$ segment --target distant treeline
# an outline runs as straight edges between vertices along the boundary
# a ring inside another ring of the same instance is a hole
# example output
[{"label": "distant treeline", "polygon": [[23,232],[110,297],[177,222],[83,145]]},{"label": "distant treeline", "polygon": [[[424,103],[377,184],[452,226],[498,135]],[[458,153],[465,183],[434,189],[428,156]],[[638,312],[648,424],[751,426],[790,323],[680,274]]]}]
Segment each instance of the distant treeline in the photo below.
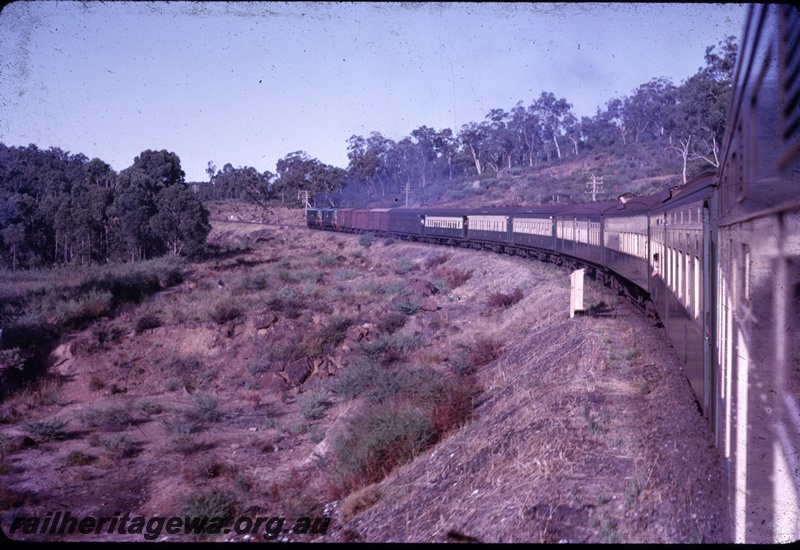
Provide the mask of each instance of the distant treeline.
[{"label": "distant treeline", "polygon": [[577,118],[567,100],[545,91],[528,104],[520,100],[511,110],[492,108],[482,122],[465,123],[457,133],[448,128],[442,130],[421,126],[399,141],[390,140],[376,130],[365,136],[352,135],[348,141],[348,166],[344,170],[324,164],[301,151],[293,152],[277,162],[276,173],[226,164],[221,171],[209,161],[207,171],[210,182],[198,184],[200,196],[205,199],[234,199],[263,203],[267,201],[296,204],[307,195],[320,206],[332,200],[338,204],[376,203],[386,205],[407,193],[420,197],[430,197],[432,186],[450,186],[469,178],[486,180],[501,172],[518,175],[524,171],[570,156],[611,149],[623,156],[635,156],[635,152],[648,150],[647,159],[669,159],[686,183],[690,172],[717,167],[731,93],[737,46],[733,36],[716,46],[707,47],[705,55],[706,66],[678,86],[665,78],[655,78],[639,86],[630,95],[612,99],[592,117]]},{"label": "distant treeline", "polygon": [[136,261],[167,254],[192,254],[201,249],[210,230],[207,210],[184,180],[178,155],[165,151],[145,151],[135,158],[133,165],[117,174],[109,165],[97,158],[90,160],[82,154],[71,155],[57,148],[41,150],[34,145],[26,147],[10,147],[0,144],[0,266],[13,270],[67,264],[87,265],[112,261]]}]

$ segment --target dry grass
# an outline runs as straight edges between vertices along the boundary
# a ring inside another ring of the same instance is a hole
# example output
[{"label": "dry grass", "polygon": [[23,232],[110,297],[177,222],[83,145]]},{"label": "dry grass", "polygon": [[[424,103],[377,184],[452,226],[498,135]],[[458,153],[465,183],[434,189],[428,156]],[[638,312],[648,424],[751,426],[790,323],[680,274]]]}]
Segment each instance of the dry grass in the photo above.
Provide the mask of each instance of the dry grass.
[{"label": "dry grass", "polygon": [[[725,540],[719,521],[723,506],[719,490],[710,480],[719,481],[705,425],[693,414],[688,390],[677,369],[668,376],[666,367],[661,367],[662,389],[645,401],[636,384],[652,366],[643,361],[664,360],[654,342],[648,351],[638,351],[628,373],[603,367],[613,350],[638,345],[648,328],[635,326],[637,320],[629,310],[626,319],[565,319],[566,311],[555,321],[544,316],[532,319],[527,337],[507,344],[502,357],[479,372],[486,390],[473,422],[382,483],[384,499],[344,527],[367,541],[456,541],[461,537],[486,542],[687,542]],[[701,474],[677,450],[662,445],[678,424],[685,432],[680,448],[690,448],[706,458]],[[586,424],[586,406],[596,421],[603,416],[603,430],[593,430]],[[410,524],[390,520],[402,516],[414,517]],[[697,490],[705,490],[703,499],[686,497]],[[553,297],[549,307],[561,309],[561,300]]]}]

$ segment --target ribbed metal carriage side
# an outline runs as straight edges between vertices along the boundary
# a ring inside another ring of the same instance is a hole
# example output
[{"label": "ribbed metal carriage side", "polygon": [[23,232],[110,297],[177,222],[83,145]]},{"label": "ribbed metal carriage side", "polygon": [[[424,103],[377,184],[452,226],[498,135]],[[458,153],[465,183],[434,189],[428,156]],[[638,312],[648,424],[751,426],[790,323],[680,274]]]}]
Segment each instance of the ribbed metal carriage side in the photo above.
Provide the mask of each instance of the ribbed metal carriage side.
[{"label": "ribbed metal carriage side", "polygon": [[800,539],[800,166],[800,17],[796,8],[788,5],[752,5],[742,41],[734,81],[733,97],[722,150],[719,182],[718,225],[712,235],[712,249],[718,258],[715,276],[716,328],[714,335],[717,403],[715,431],[730,486],[730,508],[735,542],[791,542]]}]

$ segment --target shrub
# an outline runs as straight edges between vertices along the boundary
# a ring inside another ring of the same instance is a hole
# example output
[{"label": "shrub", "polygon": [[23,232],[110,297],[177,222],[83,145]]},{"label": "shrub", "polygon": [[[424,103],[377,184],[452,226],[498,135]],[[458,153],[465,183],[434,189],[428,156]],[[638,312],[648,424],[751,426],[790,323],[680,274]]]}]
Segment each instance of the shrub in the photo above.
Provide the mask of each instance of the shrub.
[{"label": "shrub", "polygon": [[436,290],[436,293],[440,294],[444,296],[450,292],[450,286],[448,280],[444,278],[433,278],[432,282]]},{"label": "shrub", "polygon": [[267,356],[269,360],[276,361],[292,361],[306,357],[307,352],[307,348],[302,342],[297,339],[281,339],[274,342],[272,346],[268,349]]},{"label": "shrub", "polygon": [[244,293],[247,291],[261,291],[268,287],[270,283],[270,277],[268,273],[263,272],[244,276],[238,282],[235,287],[231,289],[231,293],[239,295]]},{"label": "shrub", "polygon": [[446,391],[442,392],[437,400],[431,413],[434,425],[434,434],[437,439],[442,437],[446,432],[458,426],[462,425],[470,419],[474,405],[474,401],[478,392],[473,376],[457,376],[455,380],[451,381]]},{"label": "shrub", "polygon": [[364,355],[375,364],[389,365],[402,359],[419,347],[422,343],[421,338],[417,336],[408,336],[397,333],[382,335],[370,342],[365,341],[359,342],[359,349]]},{"label": "shrub", "polygon": [[118,326],[110,325],[105,323],[101,323],[92,327],[92,333],[98,344],[102,345],[108,342],[118,342],[122,337],[127,332]]},{"label": "shrub", "polygon": [[353,361],[334,378],[333,391],[345,398],[350,399],[366,391],[371,388],[374,380],[374,374],[375,366],[366,357],[360,357]]},{"label": "shrub", "polygon": [[151,313],[147,313],[138,318],[135,324],[134,330],[137,335],[140,334],[146,330],[156,328],[161,326],[161,321],[156,315]]},{"label": "shrub", "polygon": [[249,361],[246,366],[246,370],[252,375],[255,375],[269,370],[269,362],[261,358],[257,358]]},{"label": "shrub", "polygon": [[338,257],[334,255],[328,254],[323,254],[317,258],[320,265],[326,267],[330,267],[336,265],[339,261]]},{"label": "shrub", "polygon": [[359,236],[358,243],[365,248],[369,248],[373,244],[375,236],[374,233],[364,233]]},{"label": "shrub", "polygon": [[204,366],[197,358],[189,357],[173,357],[166,362],[162,368],[165,373],[173,375],[165,380],[164,387],[166,391],[174,391],[183,387],[190,391],[205,386],[213,376],[213,372],[204,370]]},{"label": "shrub", "polygon": [[93,320],[99,317],[108,311],[111,307],[113,297],[111,292],[92,289],[83,294],[79,295],[75,298],[59,300],[48,307],[48,316],[54,318],[58,324],[82,323]]},{"label": "shrub", "polygon": [[469,374],[473,372],[476,367],[485,365],[499,358],[502,350],[502,343],[494,338],[485,336],[479,336],[470,344],[459,344],[463,351],[453,362],[455,371],[460,374]]},{"label": "shrub", "polygon": [[120,431],[128,427],[132,420],[131,414],[125,409],[119,406],[114,406],[104,409],[86,409],[79,412],[78,417],[79,421],[84,425],[88,427],[96,427],[104,430],[113,431]]},{"label": "shrub", "polygon": [[190,455],[200,450],[201,446],[195,439],[193,435],[189,433],[174,433],[170,440],[169,450],[184,455]]},{"label": "shrub", "polygon": [[137,403],[136,408],[143,414],[150,416],[157,415],[163,413],[165,409],[161,405],[148,400],[144,400]]},{"label": "shrub", "polygon": [[394,303],[395,308],[400,312],[406,315],[410,316],[414,315],[419,311],[420,303],[420,299],[415,296],[407,296],[398,298]]},{"label": "shrub", "polygon": [[297,272],[297,277],[301,280],[313,284],[317,284],[322,282],[324,278],[323,272],[317,270],[312,268],[308,268]]},{"label": "shrub", "polygon": [[494,292],[488,296],[487,303],[490,307],[497,308],[507,308],[519,302],[524,296],[521,290],[517,286],[511,294],[505,294],[501,292]]},{"label": "shrub", "polygon": [[296,310],[304,306],[303,305],[302,301],[298,299],[297,294],[291,287],[284,286],[272,294],[267,300],[267,305],[272,309],[276,311],[285,311]]},{"label": "shrub", "polygon": [[390,311],[378,322],[377,327],[379,331],[391,334],[395,332],[404,326],[408,317],[400,312],[394,312]]},{"label": "shrub", "polygon": [[235,300],[231,298],[226,298],[214,304],[208,314],[210,319],[217,324],[222,324],[235,319],[241,316],[243,312],[241,308]]},{"label": "shrub", "polygon": [[214,396],[206,394],[196,394],[194,397],[194,408],[187,413],[188,417],[201,421],[218,422],[224,418],[224,414],[219,409],[219,399]]},{"label": "shrub", "polygon": [[342,502],[340,514],[342,523],[347,523],[357,515],[376,504],[383,496],[382,489],[377,485],[369,485],[347,496]]},{"label": "shrub", "polygon": [[36,421],[28,421],[22,424],[22,429],[33,436],[46,441],[65,439],[67,435],[65,431],[66,422],[62,420],[53,418],[55,419]]},{"label": "shrub", "polygon": [[77,466],[84,466],[90,464],[95,458],[95,457],[76,450],[77,451],[71,451],[67,456],[65,460],[67,465],[72,467]]},{"label": "shrub", "polygon": [[437,278],[446,280],[450,289],[455,289],[462,285],[471,278],[474,270],[464,270],[456,268],[450,268],[440,267],[435,270],[434,275]]},{"label": "shrub", "polygon": [[325,391],[302,393],[298,399],[303,416],[308,420],[316,420],[322,418],[324,415],[326,410],[330,404],[330,395]]},{"label": "shrub", "polygon": [[197,358],[191,357],[173,357],[166,363],[165,368],[166,371],[177,375],[191,374],[202,369],[203,365]]},{"label": "shrub", "polygon": [[225,470],[225,465],[211,456],[203,455],[197,460],[184,468],[183,473],[184,477],[190,481],[195,481],[205,479],[211,479],[219,477]]},{"label": "shrub", "polygon": [[136,454],[141,444],[138,442],[133,440],[125,434],[121,434],[99,441],[100,446],[114,458],[127,458]]},{"label": "shrub", "polygon": [[607,411],[602,410],[597,414],[592,414],[589,402],[588,401],[584,403],[583,412],[587,428],[593,435],[600,435],[604,433],[606,429],[606,427],[610,420],[610,416]]},{"label": "shrub", "polygon": [[443,264],[449,260],[451,256],[447,253],[440,253],[436,255],[431,257],[426,260],[425,264],[428,269],[434,268]]},{"label": "shrub", "polygon": [[414,270],[417,269],[417,265],[409,258],[403,257],[396,260],[394,266],[394,272],[399,275],[402,275]]},{"label": "shrub", "polygon": [[430,405],[436,404],[444,393],[451,389],[448,382],[437,370],[424,366],[416,366],[414,367],[403,367],[392,369],[376,369],[373,375],[372,387],[367,394],[369,398],[377,402],[384,403],[399,397],[421,404]]},{"label": "shrub", "polygon": [[469,357],[474,366],[481,366],[489,363],[497,359],[500,355],[502,348],[502,343],[494,338],[483,336],[479,336],[472,345]]},{"label": "shrub", "polygon": [[223,488],[214,488],[212,489],[203,491],[199,490],[193,491],[187,495],[182,499],[179,514],[184,516],[202,518],[222,518],[224,524],[233,520],[240,504],[235,492],[229,489]]},{"label": "shrub", "polygon": [[337,314],[330,317],[324,326],[311,336],[308,351],[313,354],[320,354],[327,353],[331,351],[344,341],[347,329],[355,323],[354,319],[346,316]]},{"label": "shrub", "polygon": [[433,439],[433,424],[429,416],[417,406],[407,402],[394,402],[388,405],[384,404],[369,403],[354,414],[350,419],[343,434],[334,440],[333,452],[338,464],[347,475],[369,482],[377,482],[395,467],[408,461],[430,444]]}]

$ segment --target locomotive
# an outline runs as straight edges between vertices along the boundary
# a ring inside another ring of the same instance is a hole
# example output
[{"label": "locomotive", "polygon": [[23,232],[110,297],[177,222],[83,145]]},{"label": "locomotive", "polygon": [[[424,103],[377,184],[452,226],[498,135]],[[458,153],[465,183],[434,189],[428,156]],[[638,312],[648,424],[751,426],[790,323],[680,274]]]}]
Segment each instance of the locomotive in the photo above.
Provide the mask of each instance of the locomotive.
[{"label": "locomotive", "polygon": [[797,541],[800,531],[800,12],[788,5],[752,5],[749,11],[735,68],[732,98],[717,172],[703,174],[684,185],[649,196],[622,195],[617,200],[584,204],[470,208],[433,207],[377,209],[307,208],[306,221],[310,228],[357,233],[366,232],[421,242],[480,249],[549,261],[570,269],[583,268],[593,277],[630,296],[633,303],[660,317],[701,408],[710,423],[727,480],[731,536],[735,542],[756,543]]}]

